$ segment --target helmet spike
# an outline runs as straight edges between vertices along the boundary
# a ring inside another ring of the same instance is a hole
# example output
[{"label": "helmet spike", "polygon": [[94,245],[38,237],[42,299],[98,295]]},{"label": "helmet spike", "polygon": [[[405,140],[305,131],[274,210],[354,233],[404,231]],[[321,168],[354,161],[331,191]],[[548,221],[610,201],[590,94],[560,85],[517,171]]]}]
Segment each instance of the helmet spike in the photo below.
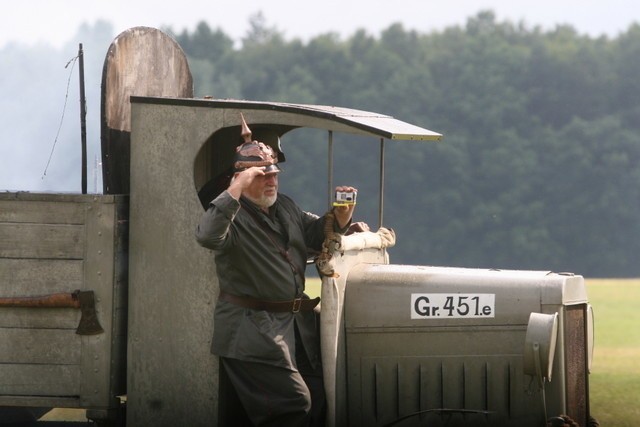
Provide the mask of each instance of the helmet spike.
[{"label": "helmet spike", "polygon": [[272,147],[261,142],[252,140],[252,133],[246,122],[244,115],[240,112],[241,120],[241,135],[244,141],[236,149],[234,161],[234,171],[239,172],[250,167],[263,167],[265,173],[279,172],[280,170],[277,165],[278,159]]},{"label": "helmet spike", "polygon": [[247,142],[251,142],[252,140],[252,133],[246,122],[244,117],[242,113],[240,113],[241,119],[241,135],[245,143]]}]

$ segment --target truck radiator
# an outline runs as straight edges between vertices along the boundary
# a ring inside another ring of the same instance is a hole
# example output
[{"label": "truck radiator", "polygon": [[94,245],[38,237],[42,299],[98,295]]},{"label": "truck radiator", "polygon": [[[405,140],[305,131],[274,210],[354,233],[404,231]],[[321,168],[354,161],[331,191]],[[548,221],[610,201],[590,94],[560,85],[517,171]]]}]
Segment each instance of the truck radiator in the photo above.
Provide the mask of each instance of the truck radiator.
[{"label": "truck radiator", "polygon": [[587,331],[586,322],[587,304],[566,306],[564,319],[565,361],[566,406],[567,414],[580,425],[587,425],[589,414],[588,372],[587,363],[588,358],[587,351]]},{"label": "truck radiator", "polygon": [[436,426],[441,425],[476,425],[480,426],[517,425],[531,417],[530,405],[539,405],[539,398],[524,393],[527,386],[522,371],[522,357],[518,355],[473,356],[388,357],[362,358],[362,425],[384,426],[397,421],[397,426],[420,425]]}]

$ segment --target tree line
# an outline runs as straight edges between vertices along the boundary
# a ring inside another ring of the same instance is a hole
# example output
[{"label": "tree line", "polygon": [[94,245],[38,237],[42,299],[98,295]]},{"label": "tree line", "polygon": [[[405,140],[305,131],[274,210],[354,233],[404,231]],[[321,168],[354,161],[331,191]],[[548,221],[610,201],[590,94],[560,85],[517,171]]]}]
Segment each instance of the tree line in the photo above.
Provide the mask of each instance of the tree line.
[{"label": "tree line", "polygon": [[[640,25],[634,24],[616,38],[583,36],[567,25],[544,31],[507,21],[498,22],[493,12],[485,10],[463,24],[437,32],[419,32],[395,23],[376,36],[360,30],[344,40],[330,32],[305,41],[287,38],[258,14],[251,19],[251,29],[238,48],[224,31],[200,23],[193,32],[173,34],[189,58],[197,96],[332,105],[379,112],[444,134],[441,143],[387,143],[384,225],[395,230],[399,243],[389,251],[393,264],[445,265],[467,267],[569,271],[591,277],[640,277],[640,128]],[[296,134],[297,141],[282,140],[287,160],[281,186],[303,206],[323,210],[324,185],[326,146],[315,142],[325,136],[311,133]],[[335,159],[336,177],[350,180],[360,189],[358,214],[375,226],[378,200],[377,144],[347,137]]]}]

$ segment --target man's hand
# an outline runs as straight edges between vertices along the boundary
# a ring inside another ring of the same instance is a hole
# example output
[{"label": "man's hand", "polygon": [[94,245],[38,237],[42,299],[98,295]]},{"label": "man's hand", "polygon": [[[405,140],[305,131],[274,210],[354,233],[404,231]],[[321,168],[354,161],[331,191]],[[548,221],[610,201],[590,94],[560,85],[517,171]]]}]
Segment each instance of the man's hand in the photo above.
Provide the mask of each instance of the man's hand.
[{"label": "man's hand", "polygon": [[370,229],[367,223],[363,222],[353,222],[349,227],[345,235],[350,235],[354,233],[356,233],[370,231]]},{"label": "man's hand", "polygon": [[242,194],[242,192],[250,186],[254,180],[256,176],[261,176],[265,175],[264,171],[265,167],[250,167],[240,172],[235,174],[233,179],[227,190],[236,200],[239,200]]},{"label": "man's hand", "polygon": [[[351,220],[355,208],[355,204],[349,204],[347,205],[339,206],[335,206],[333,209],[334,214],[339,227],[342,228],[346,227]],[[335,189],[336,192],[340,191],[343,192],[353,192],[357,193],[357,189],[353,187],[347,186],[337,186]]]}]

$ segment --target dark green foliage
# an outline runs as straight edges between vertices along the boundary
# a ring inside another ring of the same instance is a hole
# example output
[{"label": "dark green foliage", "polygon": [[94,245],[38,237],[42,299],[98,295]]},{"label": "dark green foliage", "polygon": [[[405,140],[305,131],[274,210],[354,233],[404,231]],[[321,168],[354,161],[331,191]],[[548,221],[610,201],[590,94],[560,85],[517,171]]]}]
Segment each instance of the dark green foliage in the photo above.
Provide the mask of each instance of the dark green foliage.
[{"label": "dark green foliage", "polygon": [[[280,31],[267,27],[261,14],[254,17],[242,47],[234,49],[228,37],[201,24],[193,34],[184,33],[177,38],[191,60],[197,95],[332,105],[379,112],[445,134],[441,143],[386,142],[385,226],[395,229],[399,244],[389,252],[393,263],[571,271],[593,277],[640,276],[640,138],[640,26],[634,25],[615,39],[585,37],[565,25],[547,32],[496,20],[493,12],[481,12],[462,27],[452,27],[440,33],[420,34],[395,23],[376,37],[361,29],[344,41],[332,33],[319,35],[308,41],[286,40]],[[287,159],[281,187],[307,209],[322,213],[327,207],[326,132],[302,131],[284,135],[283,144]],[[379,141],[335,134],[335,183],[351,183],[360,189],[358,216],[376,227],[377,223]]]}]

